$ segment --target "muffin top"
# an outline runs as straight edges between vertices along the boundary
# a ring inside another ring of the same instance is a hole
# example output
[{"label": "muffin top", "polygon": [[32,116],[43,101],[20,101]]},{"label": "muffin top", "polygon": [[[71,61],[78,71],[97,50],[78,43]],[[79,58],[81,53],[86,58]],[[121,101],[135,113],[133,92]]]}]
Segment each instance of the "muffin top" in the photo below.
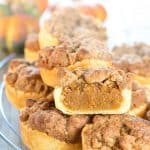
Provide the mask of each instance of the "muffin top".
[{"label": "muffin top", "polygon": [[93,120],[94,123],[90,125],[87,125],[82,133],[82,138],[84,139],[85,143],[84,143],[86,148],[89,149],[123,149],[127,150],[132,149],[137,149],[146,150],[150,149],[150,122],[147,121],[133,116],[127,115],[106,115],[104,116],[100,115],[96,115]]}]

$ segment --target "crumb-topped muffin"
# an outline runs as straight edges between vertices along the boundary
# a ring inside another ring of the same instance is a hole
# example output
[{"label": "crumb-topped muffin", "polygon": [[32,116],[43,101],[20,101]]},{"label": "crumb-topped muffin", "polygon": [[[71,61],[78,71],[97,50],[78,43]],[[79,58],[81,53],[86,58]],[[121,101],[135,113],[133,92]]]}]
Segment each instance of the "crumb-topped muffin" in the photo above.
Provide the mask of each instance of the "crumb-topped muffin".
[{"label": "crumb-topped muffin", "polygon": [[104,115],[106,116],[96,115],[93,120],[93,124],[86,125],[83,129],[82,132],[82,146],[83,150],[113,150],[111,149],[117,150],[121,150],[119,149],[126,150],[149,150],[150,148],[150,122],[147,121],[133,116],[125,115]]},{"label": "crumb-topped muffin", "polygon": [[48,46],[52,46],[57,45],[63,41],[69,41],[67,40],[73,38],[76,36],[76,32],[77,32],[82,29],[82,32],[87,31],[87,30],[94,33],[101,41],[106,41],[107,38],[105,29],[100,26],[102,25],[97,24],[96,20],[93,18],[89,16],[84,15],[84,14],[79,12],[77,9],[73,8],[64,8],[64,9],[57,11],[54,12],[49,20],[46,21],[43,27],[42,26],[40,30],[39,37],[40,47],[43,48]]},{"label": "crumb-topped muffin", "polygon": [[5,87],[6,95],[13,105],[20,109],[21,108],[25,106],[25,100],[29,98],[43,99],[43,98],[49,100],[53,100],[53,88],[48,86],[44,84],[41,78],[39,69],[38,69],[34,63],[29,63],[24,60],[19,59],[15,59],[10,62],[10,66],[8,70],[8,72],[5,77]]},{"label": "crumb-topped muffin", "polygon": [[36,101],[31,99],[27,100],[26,108],[21,112],[20,117],[20,122],[22,139],[27,146],[29,148],[32,150],[36,150],[38,147],[38,150],[49,149],[49,148],[57,150],[80,150],[82,149],[81,144],[81,131],[82,129],[85,125],[86,124],[90,122],[90,117],[86,115],[77,115],[69,116],[64,114],[55,108],[53,102]]}]

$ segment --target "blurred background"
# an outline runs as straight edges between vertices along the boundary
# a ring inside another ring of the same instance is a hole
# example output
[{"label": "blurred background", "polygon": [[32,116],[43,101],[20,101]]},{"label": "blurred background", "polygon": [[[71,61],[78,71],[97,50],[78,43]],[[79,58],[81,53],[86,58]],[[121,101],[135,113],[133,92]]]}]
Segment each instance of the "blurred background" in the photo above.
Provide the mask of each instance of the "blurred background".
[{"label": "blurred background", "polygon": [[46,19],[50,17],[52,12],[56,9],[68,6],[74,7],[78,7],[82,12],[95,17],[99,21],[101,26],[106,28],[107,44],[110,49],[117,45],[121,45],[122,43],[126,43],[130,45],[134,44],[135,42],[139,42],[150,43],[150,19],[149,21],[150,15],[150,1],[146,0],[93,0],[89,1],[85,0],[0,0],[0,58],[2,58],[6,55],[13,52],[17,52],[18,53],[23,52],[25,41],[29,33],[38,33],[40,27]]}]

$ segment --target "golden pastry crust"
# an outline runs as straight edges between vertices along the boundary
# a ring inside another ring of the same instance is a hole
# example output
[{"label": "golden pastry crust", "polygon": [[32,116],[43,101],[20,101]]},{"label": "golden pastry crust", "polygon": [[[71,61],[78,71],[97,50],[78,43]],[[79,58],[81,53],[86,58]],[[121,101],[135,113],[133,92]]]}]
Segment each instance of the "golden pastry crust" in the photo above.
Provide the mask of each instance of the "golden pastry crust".
[{"label": "golden pastry crust", "polygon": [[31,150],[51,150],[49,149],[54,150],[81,150],[82,148],[81,143],[71,144],[69,144],[65,142],[57,140],[57,139],[50,136],[43,132],[41,132],[37,130],[33,130],[29,127],[28,126],[26,123],[22,122],[20,122],[20,128],[22,139],[25,145]]},{"label": "golden pastry crust", "polygon": [[42,99],[46,99],[49,101],[53,100],[53,88],[49,87],[43,83],[43,82],[40,75],[39,69],[34,65],[26,62],[27,61],[15,59],[10,63],[10,68],[9,66],[8,72],[5,77],[5,87],[6,94],[8,98],[11,102],[14,105],[19,109],[25,106],[25,100],[29,98]]},{"label": "golden pastry crust", "polygon": [[105,67],[101,67],[99,68],[91,69],[81,72],[77,78],[73,78],[72,81],[69,81],[60,87],[55,88],[54,92],[54,96],[56,108],[60,109],[62,111],[67,114],[117,114],[126,112],[130,109],[131,101],[131,80],[130,75],[126,75],[123,71],[119,70],[115,70],[111,68]]},{"label": "golden pastry crust", "polygon": [[147,121],[139,118],[127,115],[108,115],[102,116],[98,115],[94,117],[93,121],[94,123],[85,126],[82,131],[82,146],[83,150],[107,149],[127,149],[125,150],[132,149],[149,150],[150,148],[150,122]]}]

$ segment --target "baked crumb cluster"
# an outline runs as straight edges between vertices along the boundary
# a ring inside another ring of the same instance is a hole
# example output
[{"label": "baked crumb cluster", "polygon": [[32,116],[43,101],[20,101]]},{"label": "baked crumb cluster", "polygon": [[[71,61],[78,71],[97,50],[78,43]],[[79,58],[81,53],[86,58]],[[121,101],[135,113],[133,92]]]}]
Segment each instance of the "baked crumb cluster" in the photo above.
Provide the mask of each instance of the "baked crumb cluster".
[{"label": "baked crumb cluster", "polygon": [[116,150],[120,149],[127,150],[131,149],[132,150],[139,150],[137,149],[144,150],[148,150],[150,147],[150,131],[149,133],[150,127],[150,122],[147,121],[142,119],[127,115],[113,115],[107,116],[109,115],[104,116],[98,115],[93,118],[93,124],[90,124],[85,127],[82,133],[83,141],[83,145],[84,149],[92,150],[96,150],[105,149],[112,150],[112,149]]},{"label": "baked crumb cluster", "polygon": [[58,46],[54,46],[48,47],[40,51],[39,55],[38,64],[39,62],[39,67],[43,67],[46,68],[51,69],[55,67],[66,67],[70,65],[72,65],[85,59],[90,59],[101,60],[111,62],[111,54],[106,49],[104,44],[99,40],[89,36],[88,37],[84,37],[82,38],[82,34],[86,34],[81,32],[79,39],[76,35],[76,38],[71,40],[70,42],[59,44]]}]

